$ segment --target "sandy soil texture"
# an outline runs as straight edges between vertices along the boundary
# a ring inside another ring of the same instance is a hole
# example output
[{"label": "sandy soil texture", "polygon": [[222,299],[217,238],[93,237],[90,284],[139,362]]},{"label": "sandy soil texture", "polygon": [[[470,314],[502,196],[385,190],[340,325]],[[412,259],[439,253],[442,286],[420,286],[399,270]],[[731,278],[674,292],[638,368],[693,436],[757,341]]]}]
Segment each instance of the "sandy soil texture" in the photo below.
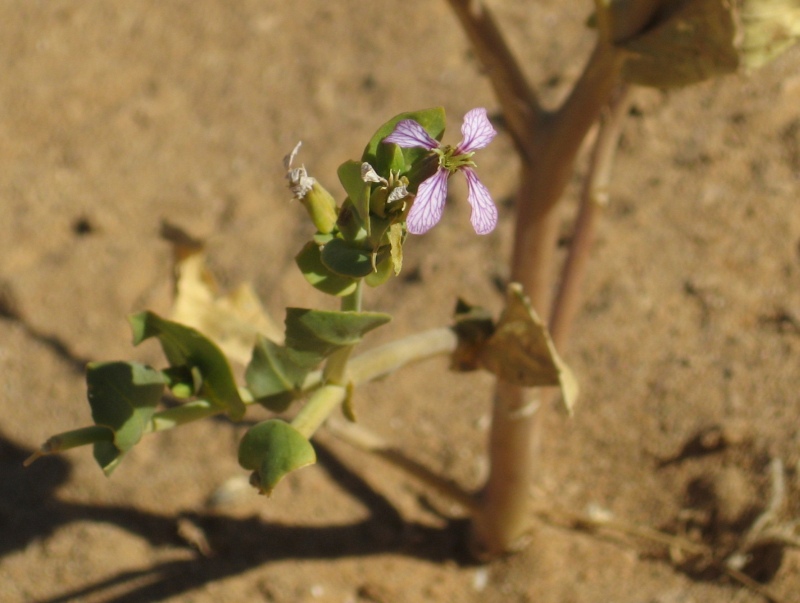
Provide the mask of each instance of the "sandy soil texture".
[{"label": "sandy soil texture", "polygon": [[[531,545],[519,554],[481,568],[464,556],[462,515],[395,470],[328,437],[320,439],[320,463],[289,477],[270,501],[249,491],[211,509],[208,497],[243,471],[236,464],[236,445],[246,427],[217,419],[147,438],[107,480],[86,449],[46,458],[23,470],[21,463],[48,435],[90,423],[82,368],[88,360],[132,359],[161,364],[155,344],[132,349],[125,315],[146,308],[166,314],[170,304],[171,253],[158,231],[165,219],[208,241],[209,263],[225,288],[249,280],[278,321],[286,306],[332,306],[304,284],[292,260],[311,232],[301,207],[289,199],[280,160],[302,138],[304,163],[329,189],[339,191],[335,169],[344,160],[357,157],[376,126],[399,112],[443,104],[450,119],[449,141],[456,142],[461,115],[475,106],[498,107],[456,21],[443,2],[108,1],[15,1],[0,4],[0,598],[3,602],[353,602],[653,603],[760,602],[766,599],[701,563],[688,563],[647,538],[538,521]],[[563,354],[581,380],[582,394],[575,418],[550,417],[534,493],[538,505],[576,514],[599,508],[619,522],[663,530],[722,548],[733,545],[766,507],[775,484],[769,469],[783,462],[787,500],[780,510],[782,521],[800,517],[798,489],[800,453],[800,48],[753,74],[731,76],[679,91],[636,90],[571,347]],[[499,312],[510,247],[517,162],[509,137],[503,132],[480,156],[480,175],[500,204],[500,226],[487,238],[471,234],[464,187],[456,184],[442,224],[406,248],[404,274],[367,296],[366,307],[394,314],[394,323],[367,339],[366,347],[447,323],[458,295]],[[367,386],[355,400],[362,421],[469,488],[481,484],[492,380],[487,374],[454,375],[438,360]],[[586,2],[490,1],[531,81],[549,104],[559,101],[579,72],[593,41]],[[783,602],[799,600],[800,551],[767,547],[757,552],[755,575]],[[562,214],[566,237],[573,218],[582,162]],[[192,534],[207,538],[209,557],[190,544]]]}]

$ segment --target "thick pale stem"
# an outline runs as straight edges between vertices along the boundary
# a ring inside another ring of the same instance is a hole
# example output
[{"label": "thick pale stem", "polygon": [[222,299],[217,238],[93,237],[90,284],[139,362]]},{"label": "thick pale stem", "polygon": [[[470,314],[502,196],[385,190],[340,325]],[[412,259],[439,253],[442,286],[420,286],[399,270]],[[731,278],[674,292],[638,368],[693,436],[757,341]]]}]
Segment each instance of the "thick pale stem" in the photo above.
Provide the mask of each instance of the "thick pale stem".
[{"label": "thick pale stem", "polygon": [[[490,472],[482,494],[482,507],[473,515],[472,542],[474,553],[480,557],[488,558],[513,550],[522,544],[530,522],[530,486],[537,467],[538,435],[541,425],[540,391],[523,388],[498,381],[495,390],[488,450]],[[527,166],[524,171],[518,198],[518,218],[512,267],[512,280],[522,283],[536,310],[549,307],[554,254],[558,229],[557,214],[552,210],[538,214],[530,210],[538,196],[534,168]]]},{"label": "thick pale stem", "polygon": [[406,365],[436,356],[453,354],[458,344],[458,336],[451,328],[440,328],[409,336],[370,350],[352,359],[348,366],[351,379],[355,385],[373,380],[396,371]]},{"label": "thick pale stem", "polygon": [[500,104],[510,133],[520,154],[528,161],[531,156],[531,132],[539,119],[540,109],[536,93],[530,88],[518,63],[514,58],[499,29],[493,16],[486,6],[478,0],[448,0],[452,9],[459,20],[487,74]]},{"label": "thick pale stem", "polygon": [[537,201],[561,193],[552,188],[552,182],[541,176],[541,170],[535,165],[523,165],[520,187],[517,196],[517,215],[510,275],[511,281],[520,283],[540,316],[546,316],[551,302],[551,285],[553,280],[554,260],[558,234],[559,218],[552,205],[548,207]]},{"label": "thick pale stem", "polygon": [[580,294],[599,218],[605,205],[607,205],[611,174],[624,116],[628,106],[628,86],[622,85],[601,116],[600,126],[590,160],[588,172],[584,180],[579,211],[572,237],[569,253],[564,266],[555,303],[551,314],[550,333],[557,348],[563,354],[575,316],[580,304]]},{"label": "thick pale stem", "polygon": [[[348,364],[354,346],[350,345],[336,351],[328,358],[322,373],[322,386],[314,392],[301,410],[292,421],[292,426],[307,438],[311,438],[316,431],[327,419],[334,410],[347,398],[347,385],[350,380],[348,372]],[[356,289],[353,293],[342,298],[340,307],[343,312],[357,312],[361,311],[363,280],[359,280]]]},{"label": "thick pale stem", "polygon": [[356,288],[354,292],[341,298],[340,311],[352,311],[357,312],[361,311],[362,306],[363,286],[363,280],[361,279],[357,281]]},{"label": "thick pale stem", "polygon": [[[540,316],[549,316],[553,283],[553,263],[558,231],[558,219],[555,208],[571,176],[575,157],[585,136],[617,84],[620,60],[613,48],[601,41],[595,49],[581,77],[560,109],[545,120],[537,132],[532,159],[523,163],[511,272],[512,279],[521,283]],[[499,555],[517,547],[530,526],[530,484],[538,463],[538,436],[545,413],[546,398],[542,393],[498,383],[495,393],[492,428],[489,444],[490,475],[483,491],[482,508],[474,517],[473,539],[477,553],[487,557]]]},{"label": "thick pale stem", "polygon": [[528,531],[531,512],[529,492],[537,461],[536,455],[541,411],[538,390],[524,389],[498,381],[495,391],[489,447],[490,472],[482,493],[481,506],[473,518],[472,533],[472,550],[479,558],[490,558],[516,549],[523,545]]}]

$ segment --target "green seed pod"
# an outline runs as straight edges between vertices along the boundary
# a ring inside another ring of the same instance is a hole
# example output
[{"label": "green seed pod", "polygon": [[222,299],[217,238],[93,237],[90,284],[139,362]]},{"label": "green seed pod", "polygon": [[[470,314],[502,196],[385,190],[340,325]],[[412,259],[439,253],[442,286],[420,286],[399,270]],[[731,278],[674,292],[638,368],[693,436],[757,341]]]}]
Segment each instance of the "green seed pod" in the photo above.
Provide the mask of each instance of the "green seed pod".
[{"label": "green seed pod", "polygon": [[307,194],[300,200],[305,207],[315,226],[320,233],[327,234],[333,231],[336,224],[338,212],[335,201],[331,194],[323,187],[318,182],[314,182]]}]

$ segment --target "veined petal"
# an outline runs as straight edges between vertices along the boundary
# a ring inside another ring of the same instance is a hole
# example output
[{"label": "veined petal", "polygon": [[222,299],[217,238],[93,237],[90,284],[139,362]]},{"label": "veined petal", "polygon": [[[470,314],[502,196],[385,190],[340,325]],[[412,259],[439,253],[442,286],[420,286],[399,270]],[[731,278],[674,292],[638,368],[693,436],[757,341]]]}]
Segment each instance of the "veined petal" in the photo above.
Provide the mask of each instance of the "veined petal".
[{"label": "veined petal", "polygon": [[440,168],[433,176],[425,180],[419,185],[416,197],[407,217],[407,230],[413,234],[424,234],[439,222],[443,213],[447,194],[449,171]]},{"label": "veined petal", "polygon": [[424,128],[414,120],[407,119],[399,122],[391,134],[382,140],[386,143],[394,143],[403,148],[421,147],[429,150],[433,150],[439,146],[439,142],[432,138]]},{"label": "veined petal", "polygon": [[490,233],[495,228],[498,218],[498,213],[495,205],[488,190],[480,181],[476,173],[469,166],[461,169],[467,179],[468,191],[468,201],[472,208],[470,220],[476,233],[481,235]]},{"label": "veined petal", "polygon": [[462,131],[463,139],[456,148],[456,154],[462,154],[472,152],[487,146],[497,134],[487,117],[487,110],[484,108],[476,108],[471,110],[465,115],[461,130]]}]

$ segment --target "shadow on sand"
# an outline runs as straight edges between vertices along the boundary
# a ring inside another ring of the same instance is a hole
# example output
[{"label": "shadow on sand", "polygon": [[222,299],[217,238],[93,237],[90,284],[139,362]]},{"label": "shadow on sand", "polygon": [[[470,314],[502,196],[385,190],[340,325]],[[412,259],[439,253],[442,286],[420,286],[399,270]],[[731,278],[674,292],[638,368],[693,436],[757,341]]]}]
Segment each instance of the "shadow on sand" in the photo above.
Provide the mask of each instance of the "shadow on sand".
[{"label": "shadow on sand", "polygon": [[[370,512],[369,517],[356,523],[331,527],[297,527],[265,522],[257,518],[238,519],[214,513],[192,512],[181,515],[203,529],[215,552],[214,556],[171,561],[134,571],[122,572],[38,603],[63,603],[91,598],[109,603],[143,603],[159,601],[191,591],[208,583],[234,576],[266,563],[290,559],[328,559],[364,556],[389,552],[438,562],[446,560],[469,561],[464,555],[465,522],[453,522],[442,528],[404,522],[394,507],[323,447],[316,443],[318,462],[343,489],[363,503]],[[62,457],[48,457],[25,469],[21,464],[32,452],[0,436],[0,483],[4,484],[0,502],[0,520],[3,536],[0,540],[0,555],[4,556],[23,548],[33,541],[48,537],[61,527],[75,521],[107,522],[140,536],[153,545],[188,545],[178,537],[176,527],[178,517],[140,511],[132,507],[83,505],[60,501],[56,495],[56,489],[68,479],[71,469],[69,462]],[[108,598],[102,599],[104,592],[109,592]]]}]

